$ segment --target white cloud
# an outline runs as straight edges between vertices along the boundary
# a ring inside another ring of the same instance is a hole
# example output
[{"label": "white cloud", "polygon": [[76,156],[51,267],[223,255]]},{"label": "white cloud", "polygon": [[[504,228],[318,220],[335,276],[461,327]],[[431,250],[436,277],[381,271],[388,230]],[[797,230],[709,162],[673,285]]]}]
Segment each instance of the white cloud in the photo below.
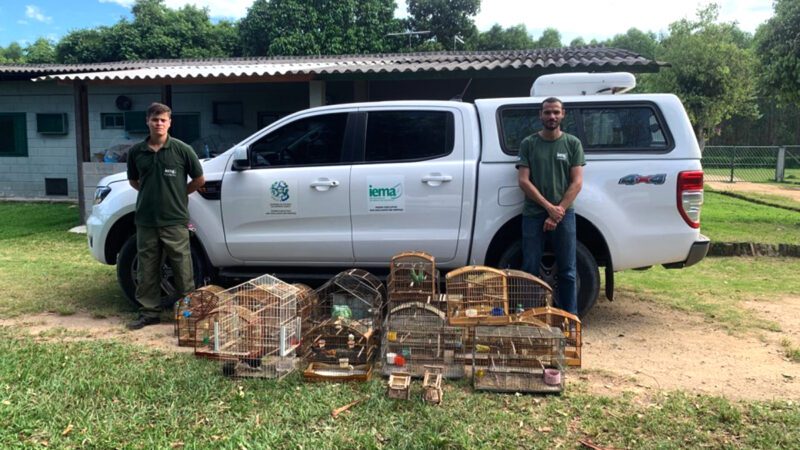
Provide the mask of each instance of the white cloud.
[{"label": "white cloud", "polygon": [[208,8],[210,17],[221,18],[238,19],[245,16],[248,8],[252,5],[253,0],[165,0],[166,6],[175,9],[190,4],[200,8]]},{"label": "white cloud", "polygon": [[53,17],[45,16],[42,10],[38,6],[32,5],[26,5],[25,16],[31,19],[41,22],[46,23],[50,23]]},{"label": "white cloud", "polygon": [[126,8],[130,8],[135,2],[135,0],[99,0],[100,3],[114,3]]}]

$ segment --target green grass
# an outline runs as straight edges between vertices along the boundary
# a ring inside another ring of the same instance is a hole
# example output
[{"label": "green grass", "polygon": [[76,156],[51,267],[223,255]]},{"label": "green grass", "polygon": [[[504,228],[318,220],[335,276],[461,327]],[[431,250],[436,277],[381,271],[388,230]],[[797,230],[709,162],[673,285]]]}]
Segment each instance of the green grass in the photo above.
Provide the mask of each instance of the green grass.
[{"label": "green grass", "polygon": [[794,346],[790,340],[785,338],[781,342],[782,347],[784,348],[784,352],[787,358],[792,361],[800,363],[800,347]]},{"label": "green grass", "polygon": [[792,211],[761,205],[709,191],[705,195],[705,202],[703,206],[701,218],[701,231],[714,241],[725,242],[749,242],[769,244],[800,244],[800,213]]},{"label": "green grass", "polygon": [[[722,194],[727,196],[746,200],[750,200],[755,203],[770,206],[775,206],[784,208],[793,209],[797,212],[800,212],[800,201],[797,201],[790,197],[779,195],[774,195],[755,192],[750,192],[739,191],[735,192],[729,192]],[[705,192],[718,192],[707,186],[705,188]]]},{"label": "green grass", "polygon": [[[234,381],[221,376],[218,364],[184,355],[164,354],[110,341],[39,343],[0,329],[0,447],[32,447],[46,445],[57,448],[168,448],[182,445],[186,448],[530,448],[578,447],[578,440],[589,439],[599,445],[621,448],[696,448],[703,447],[790,448],[800,440],[800,406],[795,402],[738,403],[715,397],[668,393],[634,401],[630,395],[612,398],[588,394],[579,384],[561,396],[502,395],[474,392],[466,381],[445,383],[444,405],[437,407],[419,402],[419,382],[412,388],[413,402],[394,401],[386,398],[384,380],[360,384],[306,384],[296,373],[279,382],[271,380]],[[364,396],[368,399],[334,420],[330,414],[332,410]]]},{"label": "green grass", "polygon": [[101,264],[92,258],[87,247],[86,236],[67,232],[71,228],[79,223],[77,207],[68,204],[24,203],[0,202],[0,290],[3,294],[3,299],[0,303],[0,314],[7,316],[48,311],[64,315],[72,314],[78,311],[92,311],[99,314],[114,314],[132,310],[116,283],[115,267]]},{"label": "green grass", "polygon": [[[766,167],[760,168],[740,168],[738,167],[734,169],[734,179],[737,180],[755,182],[775,182],[775,169]],[[730,181],[730,168],[717,168],[703,167],[706,181]],[[800,169],[792,168],[786,168],[784,174],[784,181],[791,183],[796,183],[800,182]]]},{"label": "green grass", "polygon": [[680,310],[702,314],[708,319],[731,329],[759,328],[774,331],[778,329],[778,324],[760,319],[741,306],[742,302],[752,300],[769,300],[800,292],[800,258],[784,258],[750,257],[720,258],[708,257],[697,265],[679,270],[669,270],[659,266],[645,271],[626,271],[616,274],[616,285],[621,292],[626,292],[641,299],[667,305]]}]

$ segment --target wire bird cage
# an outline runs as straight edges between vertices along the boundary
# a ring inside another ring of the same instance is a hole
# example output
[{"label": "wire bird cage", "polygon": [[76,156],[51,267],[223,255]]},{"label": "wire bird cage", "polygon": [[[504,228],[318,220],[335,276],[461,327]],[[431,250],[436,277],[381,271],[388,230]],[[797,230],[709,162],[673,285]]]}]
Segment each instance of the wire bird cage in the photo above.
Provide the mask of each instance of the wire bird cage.
[{"label": "wire bird cage", "polygon": [[387,284],[388,304],[390,308],[408,302],[419,302],[432,304],[443,310],[446,309],[438,294],[439,274],[435,264],[435,259],[432,255],[422,252],[415,251],[399,253],[393,257],[390,264],[390,271]]},{"label": "wire bird cage", "polygon": [[507,277],[508,300],[509,306],[512,310],[510,313],[520,314],[525,311],[535,308],[550,306],[552,305],[552,289],[546,282],[541,279],[521,270],[508,269],[504,271]]},{"label": "wire bird cage", "polygon": [[450,324],[456,326],[472,326],[480,324],[504,324],[510,322],[512,312],[509,307],[508,284],[508,275],[505,271],[485,266],[466,266],[450,272],[446,277],[447,303],[447,316]]},{"label": "wire bird cage", "polygon": [[304,340],[308,331],[314,327],[312,316],[313,312],[319,301],[316,291],[304,284],[300,283],[295,283],[294,286],[298,288],[297,299],[297,314],[301,321],[301,336]]},{"label": "wire bird cage", "polygon": [[442,381],[444,368],[440,366],[425,366],[425,370],[423,380],[423,401],[435,404],[441,404],[443,397]]},{"label": "wire bird cage", "polygon": [[224,375],[239,377],[270,378],[281,378],[295,369],[294,351],[300,344],[301,322],[297,314],[297,300],[298,288],[269,275],[264,275],[218,293],[219,305],[197,326],[199,346],[195,348],[196,355],[221,360]]},{"label": "wire bird cage", "polygon": [[219,304],[219,299],[218,294],[225,289],[215,285],[207,285],[195,290],[176,302],[174,306],[175,320],[175,324],[174,333],[178,340],[178,346],[191,347],[197,346],[197,326],[198,322],[202,322]]},{"label": "wire bird cage", "polygon": [[403,372],[419,378],[423,377],[426,365],[443,366],[443,376],[449,378],[459,378],[464,376],[465,351],[463,343],[463,328],[449,326],[445,314],[437,308],[426,303],[416,302],[402,304],[391,308],[383,329],[381,348],[382,374],[387,377],[396,372]]},{"label": "wire bird cage", "polygon": [[530,309],[525,311],[522,316],[522,321],[529,321],[533,320],[537,323],[543,323],[548,326],[553,327],[561,331],[565,337],[565,351],[566,365],[574,367],[581,367],[582,327],[580,319],[575,315],[558,308],[548,306]]},{"label": "wire bird cage", "polygon": [[512,325],[498,326],[478,326],[473,329],[473,387],[477,390],[504,392],[556,393],[563,391],[565,365],[564,354],[565,338],[559,329],[524,323],[517,323]]},{"label": "wire bird cage", "polygon": [[377,350],[376,345],[375,330],[362,322],[343,317],[339,317],[324,322],[312,329],[306,334],[307,338],[303,342],[301,351],[304,361],[309,363],[303,373],[305,379],[311,381],[366,381],[370,379],[372,372],[372,364]]},{"label": "wire bird cage", "polygon": [[385,296],[383,285],[373,274],[361,269],[351,269],[338,274],[316,290],[318,302],[312,312],[311,321],[314,325],[318,325],[330,319],[342,318],[357,322],[371,330],[379,330],[381,323],[382,312]]}]

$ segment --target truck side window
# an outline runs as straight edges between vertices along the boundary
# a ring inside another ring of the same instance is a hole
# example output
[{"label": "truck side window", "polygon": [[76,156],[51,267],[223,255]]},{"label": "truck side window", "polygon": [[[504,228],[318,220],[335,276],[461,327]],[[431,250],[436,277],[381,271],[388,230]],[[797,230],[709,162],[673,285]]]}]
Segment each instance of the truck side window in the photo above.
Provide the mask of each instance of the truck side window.
[{"label": "truck side window", "polygon": [[369,162],[408,161],[430,159],[448,155],[453,151],[454,131],[453,113],[446,111],[404,111],[376,111],[368,113],[367,118],[365,152],[364,161]]},{"label": "truck side window", "polygon": [[[525,107],[511,107],[502,109],[500,114],[503,149],[506,153],[514,155],[518,154],[520,143],[529,135],[536,133],[542,129],[542,125],[539,116],[539,107],[523,106]],[[574,135],[577,135],[576,119],[575,115],[576,111],[567,108],[567,113],[565,118],[562,122],[562,130]]]},{"label": "truck side window", "polygon": [[585,150],[665,150],[669,147],[663,129],[652,108],[645,106],[628,106],[624,107],[590,108],[581,108],[584,132],[582,139]]},{"label": "truck side window", "polygon": [[344,136],[348,117],[347,113],[336,113],[310,117],[297,120],[287,124],[263,137],[250,146],[252,167],[296,166],[336,164],[341,162]]}]

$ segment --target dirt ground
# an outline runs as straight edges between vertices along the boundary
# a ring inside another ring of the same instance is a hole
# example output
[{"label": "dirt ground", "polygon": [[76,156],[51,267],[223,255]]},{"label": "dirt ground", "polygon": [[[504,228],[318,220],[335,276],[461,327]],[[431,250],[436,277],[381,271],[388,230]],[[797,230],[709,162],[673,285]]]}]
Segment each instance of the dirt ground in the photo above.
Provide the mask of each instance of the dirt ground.
[{"label": "dirt ground", "polygon": [[[599,301],[584,323],[583,369],[568,375],[569,382],[585,385],[593,394],[616,395],[626,391],[647,397],[661,390],[682,390],[690,392],[723,396],[730,399],[764,400],[800,398],[800,363],[788,361],[780,343],[786,338],[796,347],[800,346],[800,297],[788,297],[771,302],[752,302],[745,305],[757,315],[780,325],[781,332],[763,331],[731,334],[700,317],[673,310],[650,302],[622,295],[615,302]],[[66,316],[42,314],[0,321],[0,326],[14,326],[42,340],[112,339],[163,351],[191,352],[191,349],[177,347],[172,324],[164,323],[133,332],[126,330],[122,318],[94,318],[81,314]]]},{"label": "dirt ground", "polygon": [[743,182],[730,183],[726,182],[705,182],[716,191],[728,191],[740,193],[745,193],[750,192],[773,195],[788,197],[800,203],[800,186],[796,185],[791,185],[781,186],[772,184]]}]

